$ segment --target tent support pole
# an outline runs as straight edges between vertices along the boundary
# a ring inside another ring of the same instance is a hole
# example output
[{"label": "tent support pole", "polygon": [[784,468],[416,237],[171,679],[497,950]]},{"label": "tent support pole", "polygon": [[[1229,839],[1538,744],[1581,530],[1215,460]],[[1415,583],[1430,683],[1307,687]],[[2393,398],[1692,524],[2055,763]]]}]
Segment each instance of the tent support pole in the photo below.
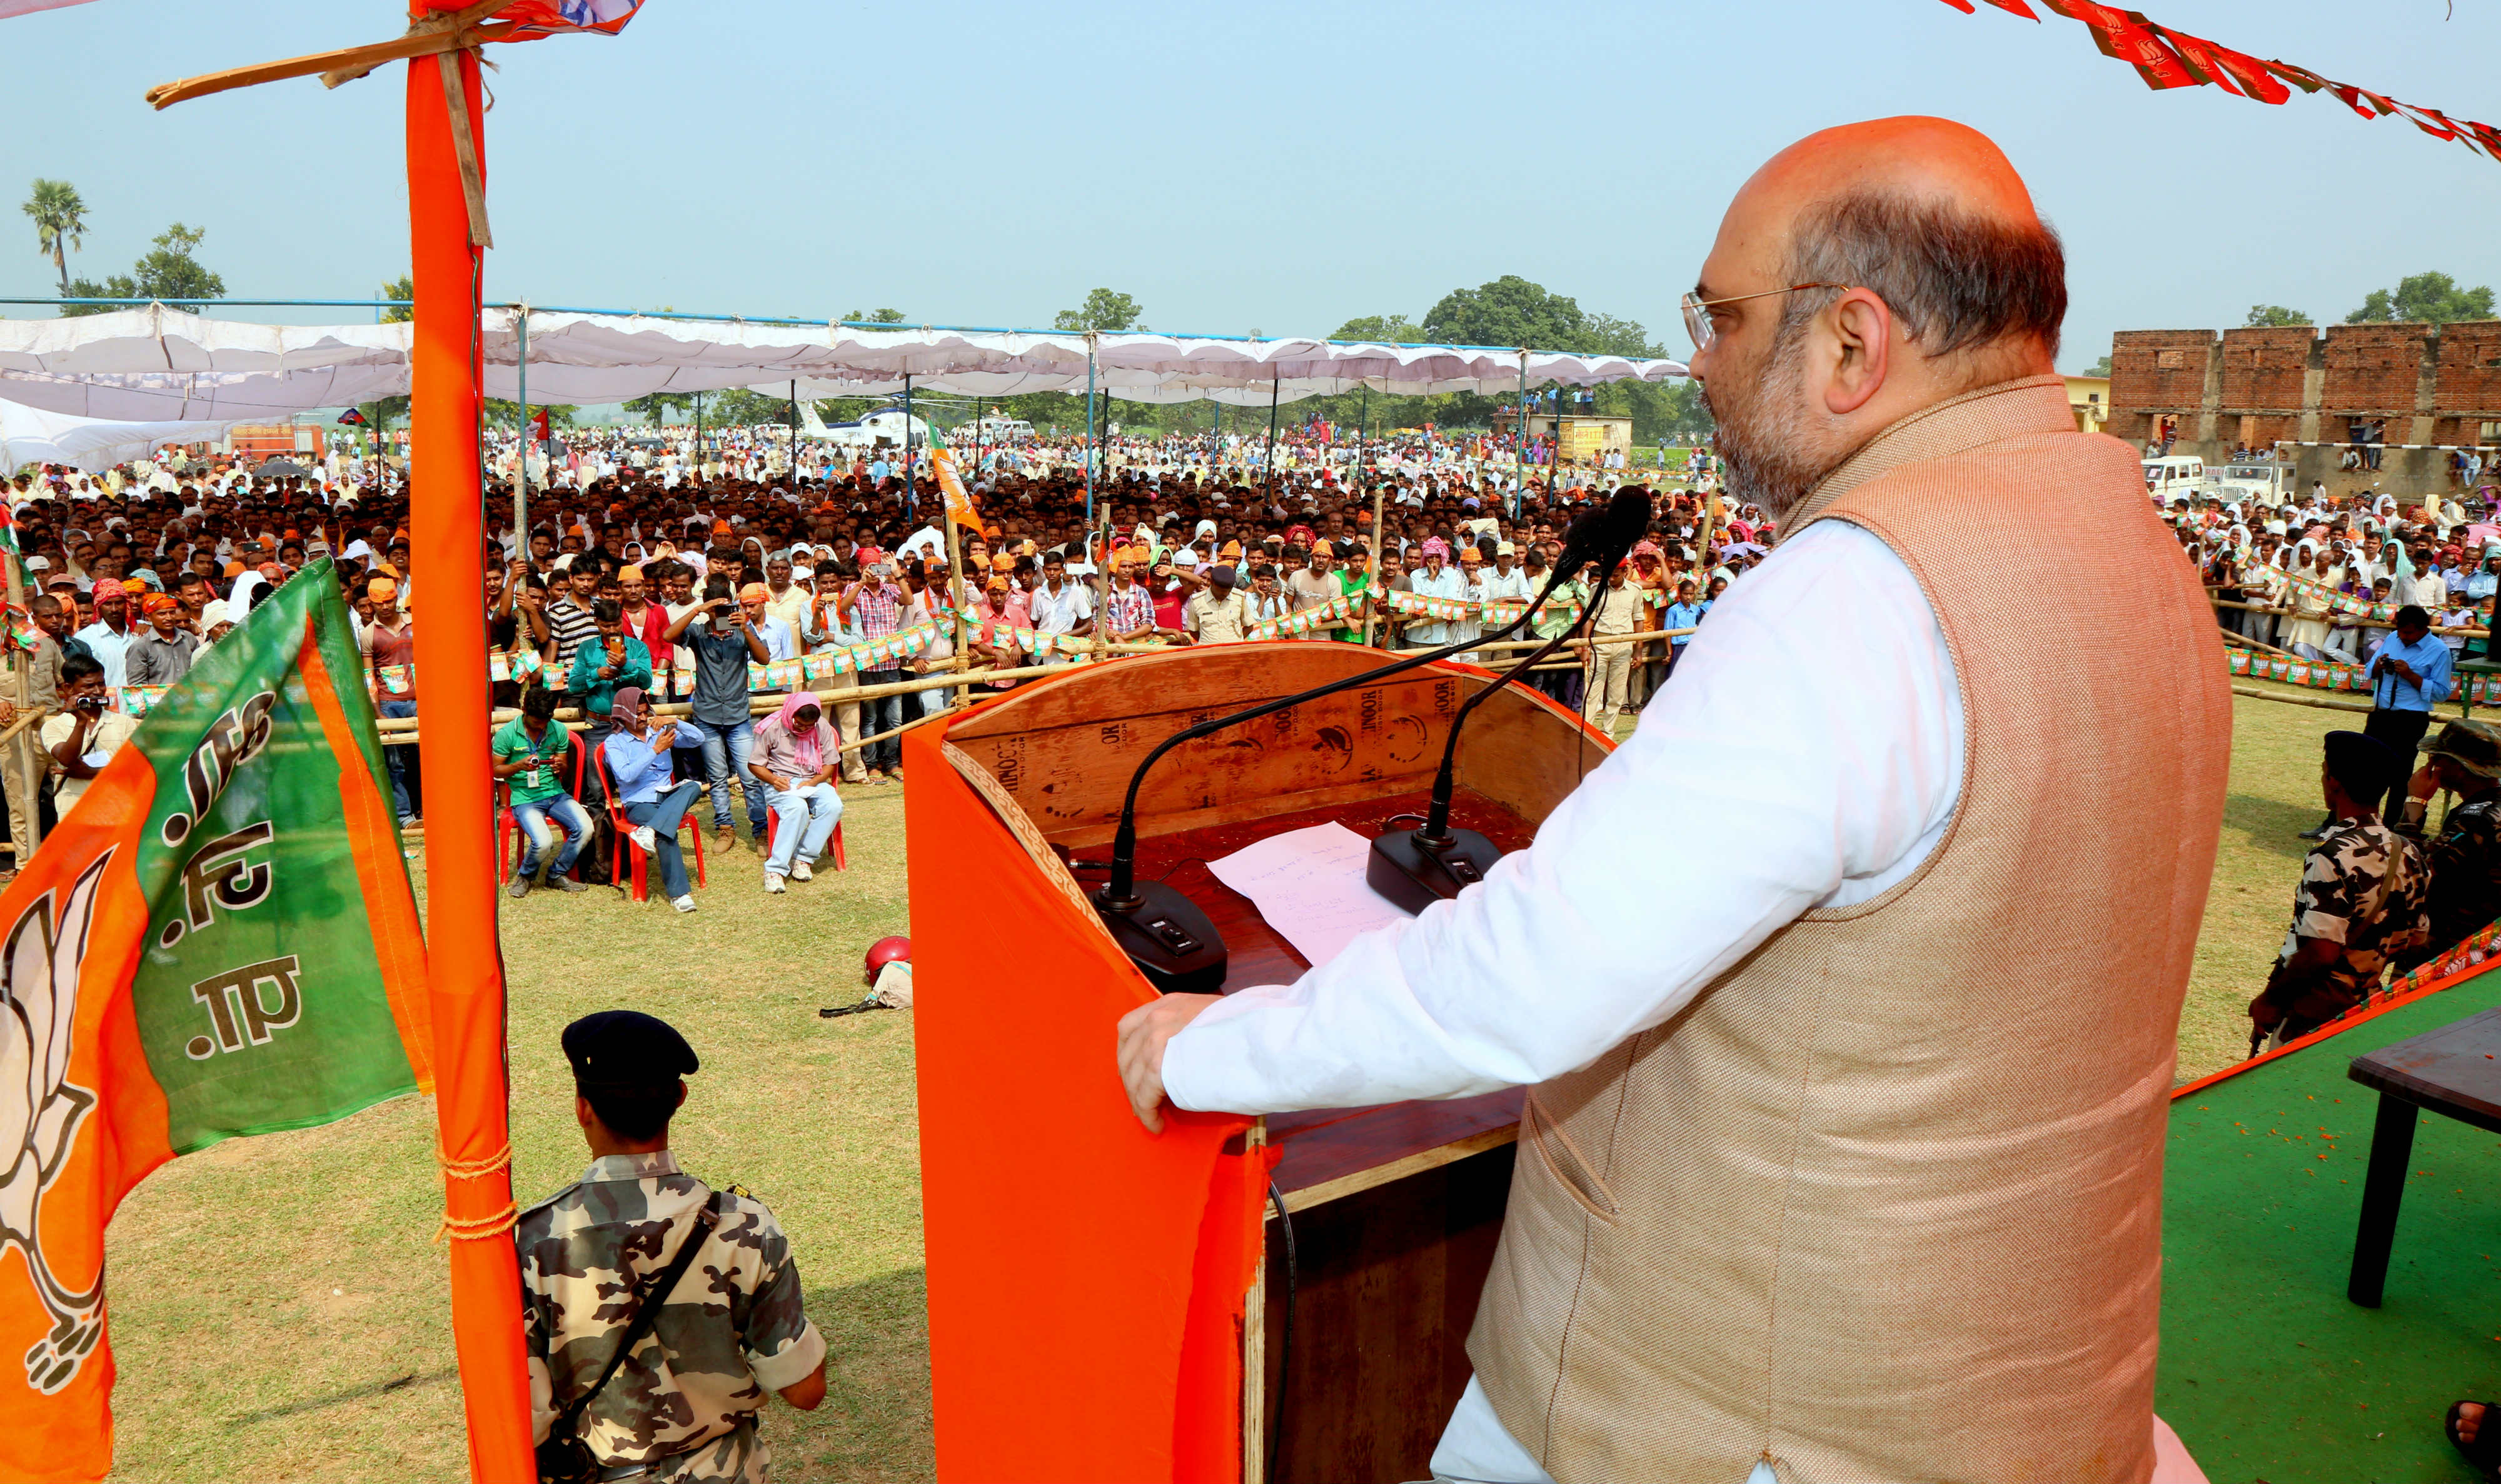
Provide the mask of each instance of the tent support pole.
[{"label": "tent support pole", "polygon": [[1097,338],[1094,332],[1088,331],[1087,338],[1086,449],[1085,478],[1085,521],[1090,530],[1093,521],[1095,470],[1097,446],[1095,437],[1096,377],[1096,357]]},{"label": "tent support pole", "polygon": [[917,514],[917,489],[914,478],[914,396],[911,374],[904,375],[904,411],[906,419],[903,463],[908,513]]},{"label": "tent support pole", "polygon": [[531,444],[526,374],[528,355],[528,311],[525,303],[517,310],[517,400],[519,448],[517,459],[514,504],[515,549],[525,556],[528,551],[527,517],[528,484],[527,457]]},{"label": "tent support pole", "polygon": [[793,495],[797,496],[799,476],[796,458],[796,442],[799,426],[795,393],[796,383],[794,379],[790,383],[787,433],[788,469],[786,473]]},{"label": "tent support pole", "polygon": [[1524,493],[1522,465],[1527,438],[1527,397],[1526,379],[1528,350],[1522,346],[1519,350],[1519,389],[1516,412],[1514,450],[1515,476],[1511,498],[1512,518],[1517,521]]},{"label": "tent support pole", "polygon": [[1266,482],[1274,504],[1274,497],[1280,488],[1274,458],[1281,377],[1272,377],[1272,400],[1264,465]]}]

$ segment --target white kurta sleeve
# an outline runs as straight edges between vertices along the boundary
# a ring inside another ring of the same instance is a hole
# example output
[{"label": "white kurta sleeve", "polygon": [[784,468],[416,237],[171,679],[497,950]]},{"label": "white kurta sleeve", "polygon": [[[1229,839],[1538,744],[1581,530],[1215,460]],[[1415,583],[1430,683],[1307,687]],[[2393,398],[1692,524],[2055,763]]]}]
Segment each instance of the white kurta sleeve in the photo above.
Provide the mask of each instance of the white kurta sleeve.
[{"label": "white kurta sleeve", "polygon": [[1862,901],[1910,874],[1943,837],[1962,782],[1963,715],[1943,633],[1910,571],[1886,545],[1859,528],[1828,520],[1800,533],[1718,602],[1635,733],[1546,820],[1533,846],[1503,857],[1481,884],[1407,922],[1371,932],[1291,985],[1247,988],[1215,1005],[1168,1043],[1162,1072],[1170,1098],[1183,1108],[1258,1112],[1464,1096],[1542,1080],[1589,1063],[1628,1036],[1666,1020],[1724,970],[1811,907]]}]

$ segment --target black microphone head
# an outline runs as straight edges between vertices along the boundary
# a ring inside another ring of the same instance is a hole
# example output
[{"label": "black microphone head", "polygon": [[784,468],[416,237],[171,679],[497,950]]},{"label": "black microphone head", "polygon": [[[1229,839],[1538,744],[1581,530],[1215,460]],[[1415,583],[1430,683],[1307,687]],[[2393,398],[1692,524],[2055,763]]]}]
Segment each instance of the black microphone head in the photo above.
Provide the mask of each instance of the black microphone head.
[{"label": "black microphone head", "polygon": [[1597,563],[1602,574],[1617,566],[1644,536],[1652,512],[1652,499],[1648,487],[1635,486],[1618,489],[1606,507],[1584,515],[1567,530],[1565,551],[1557,563],[1557,573],[1576,574],[1583,563]]}]

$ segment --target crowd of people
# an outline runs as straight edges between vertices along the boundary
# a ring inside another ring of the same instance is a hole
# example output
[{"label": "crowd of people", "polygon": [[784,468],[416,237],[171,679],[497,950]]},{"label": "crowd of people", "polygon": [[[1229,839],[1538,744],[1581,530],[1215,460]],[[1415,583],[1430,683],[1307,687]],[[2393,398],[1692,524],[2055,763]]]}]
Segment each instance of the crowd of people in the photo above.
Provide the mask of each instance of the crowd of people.
[{"label": "crowd of people", "polygon": [[[2331,732],[2324,741],[2321,786],[2326,817],[2302,835],[2313,842],[2294,892],[2290,924],[2262,992],[2250,1004],[2253,1049],[2298,1038],[2358,1006],[2389,977],[2435,960],[2501,917],[2501,742],[2486,726],[2461,718],[2423,744],[2436,707],[2456,695],[2462,662],[2488,660],[2496,593],[2501,593],[2501,531],[2482,491],[2430,496],[2408,515],[2394,496],[2369,489],[2332,496],[2317,481],[2306,498],[2271,509],[2215,498],[2176,500],[2168,513],[2187,557],[2199,567],[2232,643],[2354,668],[2371,700],[2363,730]],[[2444,795],[2454,801],[2435,821],[2432,805]]]},{"label": "crowd of people", "polygon": [[[1494,625],[1476,605],[1524,602],[1544,587],[1570,520],[1628,480],[1622,472],[1495,464],[1484,440],[1421,434],[1380,441],[1351,460],[1326,441],[1301,440],[1274,476],[1207,462],[1250,440],[1129,439],[1107,450],[1087,489],[1085,449],[1073,439],[965,452],[980,527],[958,526],[952,569],[927,452],[777,443],[771,430],[735,430],[703,443],[599,432],[557,457],[559,483],[529,487],[522,526],[510,483],[490,487],[483,578],[499,726],[488,745],[524,851],[509,892],[579,889],[604,820],[629,839],[680,911],[696,908],[680,849],[682,819],[708,807],[716,854],[746,842],[769,893],[810,880],[840,821],[841,789],[901,781],[900,732],[917,720],[1080,658],[1285,635],[1413,650],[1473,640]],[[392,798],[404,828],[424,815],[418,742],[398,739],[439,680],[417,674],[415,639],[432,596],[410,568],[406,489],[394,464],[344,458],[278,474],[168,460],[96,476],[29,469],[7,483],[30,598],[31,704],[50,711],[33,768],[7,769],[13,840],[33,839],[119,743],[144,707],[278,584],[325,557],[348,604],[384,729]],[[1773,531],[1756,511],[1712,495],[1709,459],[1697,455],[1680,489],[1661,489],[1649,534],[1600,604],[1595,573],[1572,575],[1525,632],[1552,638],[1594,605],[1596,636],[1651,635],[1640,643],[1584,643],[1536,683],[1600,721],[1639,710],[1715,598],[1762,555]]]}]

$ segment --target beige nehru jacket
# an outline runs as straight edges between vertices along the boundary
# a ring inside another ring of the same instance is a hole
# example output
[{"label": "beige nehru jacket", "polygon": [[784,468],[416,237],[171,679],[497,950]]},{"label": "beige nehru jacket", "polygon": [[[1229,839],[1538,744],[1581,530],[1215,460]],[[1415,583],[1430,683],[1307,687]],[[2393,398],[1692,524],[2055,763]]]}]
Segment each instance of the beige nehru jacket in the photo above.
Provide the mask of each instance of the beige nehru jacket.
[{"label": "beige nehru jacket", "polygon": [[[2151,1475],[2163,1122],[2180,1010],[2219,828],[2231,724],[2219,638],[2193,573],[2148,505],[2136,456],[2117,440],[2075,432],[2060,379],[2046,376],[1983,389],[1902,419],[1817,487],[1797,520],[1847,519],[1890,544],[1928,594],[1951,650],[1964,710],[1965,781],[1950,830],[1917,874],[1870,902],[1794,921],[1665,1023],[1530,1093],[1506,1225],[1469,1349],[1503,1427],[1559,1480],[1725,1480],[1769,1458],[1786,1484],[2141,1484]],[[1799,684],[1882,683],[1867,676],[1800,675]]]}]

